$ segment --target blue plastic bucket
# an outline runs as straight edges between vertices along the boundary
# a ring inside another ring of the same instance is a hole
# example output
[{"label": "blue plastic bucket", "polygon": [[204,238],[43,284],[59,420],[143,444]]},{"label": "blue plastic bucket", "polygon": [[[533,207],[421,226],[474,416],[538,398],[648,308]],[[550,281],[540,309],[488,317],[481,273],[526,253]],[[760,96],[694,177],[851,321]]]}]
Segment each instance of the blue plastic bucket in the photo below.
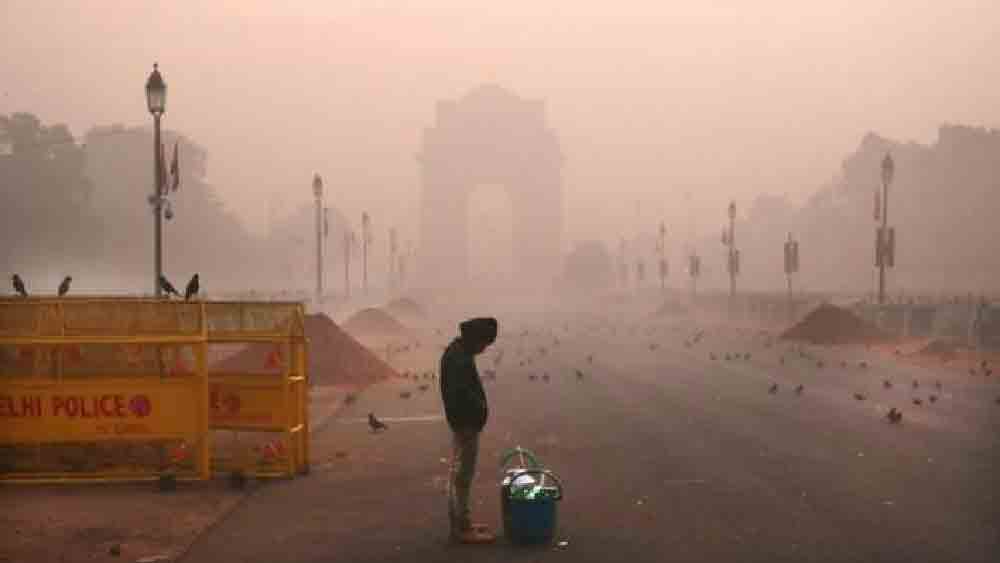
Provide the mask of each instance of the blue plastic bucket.
[{"label": "blue plastic bucket", "polygon": [[[562,499],[563,491],[561,483],[556,475],[548,470],[534,468],[530,469],[515,469],[507,473],[501,492],[501,496],[505,535],[511,542],[523,544],[532,544],[549,542],[554,537],[557,525],[557,502]],[[516,488],[518,481],[525,478],[530,478],[538,484],[531,494],[526,495]]]}]

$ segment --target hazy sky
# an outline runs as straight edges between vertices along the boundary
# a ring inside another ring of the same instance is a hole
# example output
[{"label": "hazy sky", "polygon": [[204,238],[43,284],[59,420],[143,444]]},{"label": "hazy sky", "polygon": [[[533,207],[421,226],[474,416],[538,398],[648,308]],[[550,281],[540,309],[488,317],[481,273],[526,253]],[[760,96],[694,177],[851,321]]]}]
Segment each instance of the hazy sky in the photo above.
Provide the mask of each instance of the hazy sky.
[{"label": "hazy sky", "polygon": [[[66,122],[80,136],[91,124],[148,124],[143,87],[153,61],[159,61],[170,91],[165,125],[182,131],[209,149],[209,176],[229,206],[241,214],[254,229],[263,229],[273,195],[284,190],[291,205],[309,201],[312,172],[323,173],[333,202],[353,218],[370,208],[377,226],[398,223],[407,237],[415,235],[420,185],[415,155],[423,128],[432,124],[435,100],[459,97],[482,82],[496,82],[525,97],[544,99],[565,153],[566,239],[611,238],[631,230],[638,198],[651,231],[661,215],[680,230],[687,217],[682,194],[692,191],[700,227],[714,233],[725,218],[724,203],[733,196],[745,207],[759,191],[804,195],[831,178],[865,132],[872,130],[891,137],[931,142],[942,121],[1000,127],[1000,2],[967,0],[789,0],[594,2],[579,0],[448,0],[133,2],[1,0],[0,113],[31,110],[47,122]],[[136,212],[145,212],[146,186],[137,186]]]}]

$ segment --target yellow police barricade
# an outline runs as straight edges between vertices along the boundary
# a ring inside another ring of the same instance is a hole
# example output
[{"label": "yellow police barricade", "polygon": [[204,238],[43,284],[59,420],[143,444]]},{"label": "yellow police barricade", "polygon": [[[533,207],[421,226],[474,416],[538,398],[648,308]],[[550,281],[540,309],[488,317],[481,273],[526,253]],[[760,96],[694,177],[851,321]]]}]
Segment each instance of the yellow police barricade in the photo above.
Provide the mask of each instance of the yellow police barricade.
[{"label": "yellow police barricade", "polygon": [[259,477],[292,477],[309,471],[308,383],[306,373],[307,346],[304,329],[304,312],[301,303],[283,302],[211,302],[205,304],[211,362],[209,369],[209,423],[213,438],[213,470],[230,473],[234,486],[242,486],[247,475]]},{"label": "yellow police barricade", "polygon": [[0,481],[57,482],[79,480],[117,481],[155,479],[172,483],[179,479],[209,479],[207,335],[203,304],[119,298],[25,299],[0,299]]}]

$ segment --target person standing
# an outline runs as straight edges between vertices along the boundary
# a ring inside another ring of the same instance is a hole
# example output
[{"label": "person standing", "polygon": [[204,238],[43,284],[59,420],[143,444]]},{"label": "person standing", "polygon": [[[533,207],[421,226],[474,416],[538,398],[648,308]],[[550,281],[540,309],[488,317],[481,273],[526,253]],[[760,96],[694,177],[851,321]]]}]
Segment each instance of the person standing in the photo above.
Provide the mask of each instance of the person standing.
[{"label": "person standing", "polygon": [[452,542],[478,544],[492,543],[496,538],[485,525],[473,524],[470,517],[469,498],[478,455],[479,437],[487,421],[489,415],[487,400],[475,363],[475,356],[480,354],[496,340],[498,325],[496,318],[484,317],[466,320],[459,325],[460,333],[443,352],[440,364],[440,388],[448,424],[453,434],[453,449],[448,486],[448,507]]}]

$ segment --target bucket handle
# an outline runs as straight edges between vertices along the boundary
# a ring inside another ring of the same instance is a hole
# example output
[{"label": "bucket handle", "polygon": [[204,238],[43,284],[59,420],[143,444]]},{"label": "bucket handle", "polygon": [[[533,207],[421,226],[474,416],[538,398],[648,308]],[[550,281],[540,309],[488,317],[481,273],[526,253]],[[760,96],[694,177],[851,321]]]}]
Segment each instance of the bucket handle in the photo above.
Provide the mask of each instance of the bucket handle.
[{"label": "bucket handle", "polygon": [[529,450],[518,446],[510,450],[509,450],[502,455],[500,465],[501,470],[505,469],[513,458],[518,457],[523,460],[526,459],[530,465],[531,468],[541,468],[541,464],[537,461],[537,457]]},{"label": "bucket handle", "polygon": [[550,479],[555,482],[558,489],[557,496],[552,500],[559,500],[563,499],[564,489],[561,479],[553,472],[551,470],[539,468],[531,468],[518,471],[512,475],[511,483],[513,483],[514,479],[523,475],[536,475],[540,476],[539,483],[543,486],[546,479]]}]

